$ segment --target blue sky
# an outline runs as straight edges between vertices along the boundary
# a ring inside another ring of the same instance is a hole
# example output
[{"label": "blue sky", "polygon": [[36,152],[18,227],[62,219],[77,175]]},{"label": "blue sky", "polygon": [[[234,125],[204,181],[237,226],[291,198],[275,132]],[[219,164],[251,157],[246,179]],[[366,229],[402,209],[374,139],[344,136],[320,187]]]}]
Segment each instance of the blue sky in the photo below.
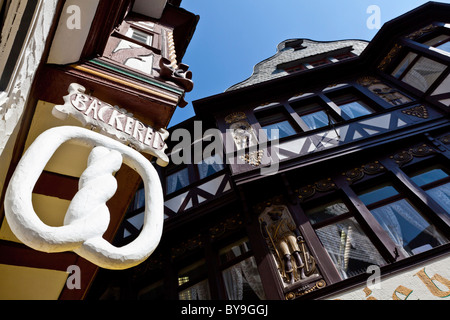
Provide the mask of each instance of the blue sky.
[{"label": "blue sky", "polygon": [[[285,39],[304,38],[320,41],[329,41],[347,39],[371,40],[378,30],[367,28],[367,21],[374,13],[367,13],[368,6],[377,5],[380,9],[380,20],[382,24],[427,2],[418,0],[257,0],[182,0],[181,7],[200,16],[200,20],[192,40],[183,59],[193,73],[194,89],[185,96],[189,104],[183,109],[177,108],[169,127],[195,115],[191,102],[200,99],[224,92],[229,87],[248,78],[252,73],[254,65],[276,53],[276,46]],[[450,0],[443,0],[439,2],[450,3]]]}]

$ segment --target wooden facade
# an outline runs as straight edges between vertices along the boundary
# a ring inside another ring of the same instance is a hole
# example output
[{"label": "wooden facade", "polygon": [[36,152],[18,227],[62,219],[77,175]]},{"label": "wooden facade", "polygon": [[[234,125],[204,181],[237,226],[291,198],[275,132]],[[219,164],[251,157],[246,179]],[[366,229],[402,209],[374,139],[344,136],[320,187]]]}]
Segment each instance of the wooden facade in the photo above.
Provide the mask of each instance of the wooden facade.
[{"label": "wooden facade", "polygon": [[[362,299],[369,296],[366,286],[368,266],[375,265],[381,269],[381,277],[400,275],[414,267],[431,265],[432,261],[449,259],[450,215],[448,203],[448,185],[450,177],[450,152],[448,120],[450,101],[449,5],[429,3],[385,24],[370,43],[338,43],[331,49],[320,47],[322,51],[277,63],[276,56],[257,65],[253,76],[223,93],[193,102],[197,116],[171,128],[171,134],[182,128],[194,135],[196,123],[201,123],[203,129],[190,145],[193,153],[196,144],[204,139],[204,147],[213,140],[202,134],[208,129],[219,129],[223,145],[220,156],[224,165],[215,167],[206,177],[201,175],[201,162],[192,162],[170,166],[160,171],[166,194],[166,223],[162,241],[156,253],[140,266],[125,272],[103,271],[91,293],[91,299],[230,299],[320,299],[335,298],[353,288],[361,287]],[[414,239],[400,239],[379,215],[397,205],[401,207],[403,223],[419,227]],[[116,237],[117,243],[127,243],[137,236],[142,222],[139,217],[142,211],[138,195]],[[281,43],[278,47],[286,52],[318,50],[313,41],[299,39]],[[286,261],[284,249],[290,240],[277,238],[272,226],[295,234],[297,250],[291,250],[291,259]],[[438,172],[442,174],[428,181],[419,180],[427,172]],[[448,268],[442,268],[440,282],[448,284]],[[269,79],[263,79],[264,68],[269,68],[267,74],[285,74]],[[283,133],[275,140],[269,128],[278,128]],[[300,252],[303,265],[299,267],[293,251]],[[171,158],[180,153],[172,140]],[[441,294],[434,292],[434,298],[444,297],[444,288]],[[293,272],[289,267],[289,263],[298,266]],[[435,196],[439,192],[447,193],[446,197]],[[174,178],[180,185],[173,187]]]}]

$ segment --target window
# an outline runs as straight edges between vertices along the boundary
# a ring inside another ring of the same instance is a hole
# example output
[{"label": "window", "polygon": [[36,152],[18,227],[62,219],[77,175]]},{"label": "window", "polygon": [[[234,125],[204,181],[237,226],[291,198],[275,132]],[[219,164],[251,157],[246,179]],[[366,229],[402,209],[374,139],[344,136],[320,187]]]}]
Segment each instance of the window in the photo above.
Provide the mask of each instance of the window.
[{"label": "window", "polygon": [[342,54],[338,55],[335,55],[334,58],[340,61],[343,60],[348,59],[356,56],[354,55],[356,54],[351,53],[353,52],[349,52],[347,53]]},{"label": "window", "polygon": [[365,234],[357,221],[350,212],[347,206],[340,200],[336,200],[307,209],[305,212],[322,244],[328,253],[334,265],[343,279],[366,272],[368,266],[373,265],[384,265],[385,261]]},{"label": "window", "polygon": [[441,166],[437,165],[418,171],[411,174],[411,179],[420,187],[434,200],[445,210],[448,215],[450,215],[450,177],[445,168]]},{"label": "window", "polygon": [[224,169],[222,157],[220,155],[216,154],[214,155],[209,157],[197,163],[198,172],[199,174],[199,178],[202,179],[207,177],[211,175]]},{"label": "window", "polygon": [[328,111],[318,103],[310,103],[312,104],[303,105],[295,107],[294,111],[295,110],[311,131],[312,130],[327,126],[331,124],[335,123],[335,120],[330,116]]},{"label": "window", "polygon": [[360,198],[384,230],[396,245],[397,249],[401,251],[406,256],[410,256],[433,248],[448,242],[437,230],[434,226],[429,223],[409,200],[400,194],[396,188],[389,182],[358,194]]},{"label": "window", "polygon": [[410,51],[402,61],[394,70],[392,73],[392,75],[396,78],[400,78],[400,77],[411,64],[415,59],[416,59],[417,55],[416,53],[411,53]]},{"label": "window", "polygon": [[205,260],[201,260],[187,267],[180,270],[178,274],[179,300],[211,300],[209,285],[208,280],[204,278],[206,278],[207,272],[207,268]]},{"label": "window", "polygon": [[189,185],[189,183],[190,185],[188,168],[186,167],[176,172],[171,174],[166,177],[166,194],[169,194],[174,192]]},{"label": "window", "polygon": [[445,65],[425,57],[420,57],[414,65],[406,74],[403,79],[404,82],[419,90],[423,92],[427,91],[430,87],[437,79],[442,73],[446,67]]},{"label": "window", "polygon": [[128,211],[126,212],[132,212],[140,209],[144,207],[145,205],[145,190],[143,185],[141,185],[139,189],[137,191],[133,199],[128,208]]},{"label": "window", "polygon": [[300,71],[306,70],[306,67],[302,64],[298,65],[297,65],[293,67],[287,68],[285,70],[286,72],[291,73],[297,72]]},{"label": "window", "polygon": [[333,97],[332,100],[342,111],[348,118],[352,119],[356,118],[370,114],[375,111],[355,95],[351,93]]},{"label": "window", "polygon": [[419,56],[415,53],[408,53],[399,65],[395,68],[391,74],[398,79],[423,92],[426,92],[444,71],[446,69],[446,65],[440,63],[425,57]]},{"label": "window", "polygon": [[136,29],[130,27],[129,31],[127,32],[127,36],[128,36],[137,41],[143,44],[151,46],[153,42],[153,35]]},{"label": "window", "polygon": [[278,112],[274,113],[261,113],[256,115],[258,119],[262,128],[266,132],[268,140],[280,139],[286,137],[296,134],[296,130],[295,130],[286,116],[283,112]]}]

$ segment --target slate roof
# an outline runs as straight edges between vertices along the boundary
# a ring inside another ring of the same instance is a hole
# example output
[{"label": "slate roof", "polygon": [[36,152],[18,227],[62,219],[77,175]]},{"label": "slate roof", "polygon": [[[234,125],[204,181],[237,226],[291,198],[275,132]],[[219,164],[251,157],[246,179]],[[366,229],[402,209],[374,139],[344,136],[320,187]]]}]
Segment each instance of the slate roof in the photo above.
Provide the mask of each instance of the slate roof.
[{"label": "slate roof", "polygon": [[369,43],[369,42],[361,40],[345,40],[326,42],[322,42],[305,39],[290,39],[282,42],[277,46],[277,53],[273,56],[255,65],[252,75],[247,79],[230,87],[225,91],[231,91],[284,76],[288,74],[283,68],[292,67],[301,63],[321,59],[328,56],[332,56],[333,53],[337,54],[345,52],[351,52],[356,55],[359,56]]}]

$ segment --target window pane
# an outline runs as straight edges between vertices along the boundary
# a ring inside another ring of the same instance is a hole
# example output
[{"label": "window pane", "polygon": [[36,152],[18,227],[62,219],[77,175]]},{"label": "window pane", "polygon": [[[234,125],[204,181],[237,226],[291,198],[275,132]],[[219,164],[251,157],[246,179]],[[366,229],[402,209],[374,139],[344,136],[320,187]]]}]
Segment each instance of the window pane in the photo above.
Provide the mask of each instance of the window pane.
[{"label": "window pane", "polygon": [[423,43],[426,45],[431,46],[445,51],[450,52],[450,37],[447,35],[440,35],[426,42]]},{"label": "window pane", "polygon": [[349,211],[345,204],[340,201],[336,201],[334,202],[328,203],[324,205],[313,208],[314,209],[306,210],[305,212],[309,219],[312,225],[322,221],[338,216],[345,213],[349,212]]},{"label": "window pane", "polygon": [[448,41],[446,42],[441,44],[435,47],[437,48],[444,51],[450,52],[450,41]]},{"label": "window pane", "polygon": [[366,115],[372,113],[372,110],[368,107],[362,103],[358,101],[356,101],[345,104],[339,106],[347,116],[348,116],[352,119]]},{"label": "window pane", "polygon": [[396,243],[398,249],[408,256],[422,252],[443,244],[447,242],[445,238],[431,225],[420,214],[405,198],[401,200],[370,210],[373,215],[393,241]]},{"label": "window pane", "polygon": [[261,300],[266,299],[254,256],[247,259],[223,271],[222,275],[224,281],[227,297],[230,300]]},{"label": "window pane", "polygon": [[403,73],[412,62],[417,56],[417,54],[413,53],[408,53],[408,54],[404,59],[392,73],[392,75],[396,78],[400,78]]},{"label": "window pane", "polygon": [[132,31],[131,36],[133,39],[145,44],[150,45],[151,45],[152,41],[152,35],[139,31],[135,29],[131,29]]},{"label": "window pane", "polygon": [[433,169],[429,168],[425,171],[414,175],[411,178],[417,185],[422,186],[445,178],[449,175],[443,171],[443,170],[439,168],[435,168]]},{"label": "window pane", "polygon": [[423,43],[424,44],[428,46],[434,46],[439,44],[445,41],[450,37],[446,35],[440,35],[436,37]]},{"label": "window pane", "polygon": [[350,218],[340,222],[317,229],[316,232],[320,240],[327,251],[330,257],[343,279],[366,272],[369,265],[384,265],[385,261],[364,233],[360,226],[354,218]]},{"label": "window pane", "polygon": [[268,139],[270,140],[283,138],[288,136],[296,134],[296,132],[292,127],[289,122],[288,120],[281,122],[272,124],[265,126],[262,127],[266,132]]},{"label": "window pane", "polygon": [[446,213],[450,215],[450,182],[445,184],[444,184],[426,191],[428,195],[440,205],[446,212]]},{"label": "window pane", "polygon": [[333,119],[329,118],[326,112],[322,110],[316,112],[304,115],[301,116],[302,120],[304,121],[311,130],[327,126],[331,123],[334,123]]},{"label": "window pane", "polygon": [[404,82],[423,92],[425,92],[434,82],[442,73],[446,67],[445,65],[424,57],[421,57],[416,63],[411,70],[410,69],[403,79]]},{"label": "window pane", "polygon": [[175,173],[170,175],[166,178],[167,184],[167,194],[174,192],[180,189],[189,185],[189,181],[188,168],[185,168]]},{"label": "window pane", "polygon": [[221,156],[216,154],[205,159],[199,163],[197,164],[199,173],[200,179],[206,178],[206,177],[211,175],[224,169],[223,162]]},{"label": "window pane", "polygon": [[398,192],[393,186],[389,185],[385,185],[380,187],[380,186],[370,190],[370,191],[360,194],[359,197],[360,199],[366,206],[374,203],[391,197],[399,194]]}]

